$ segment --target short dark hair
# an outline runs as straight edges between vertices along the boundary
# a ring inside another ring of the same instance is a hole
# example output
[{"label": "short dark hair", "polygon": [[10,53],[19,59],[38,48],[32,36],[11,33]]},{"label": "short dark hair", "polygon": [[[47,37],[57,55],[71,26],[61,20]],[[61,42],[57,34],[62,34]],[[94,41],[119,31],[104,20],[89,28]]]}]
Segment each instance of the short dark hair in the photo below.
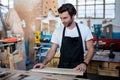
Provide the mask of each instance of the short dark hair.
[{"label": "short dark hair", "polygon": [[68,12],[72,18],[73,15],[76,15],[77,12],[74,6],[70,3],[65,3],[67,4],[63,4],[58,10],[58,11],[60,14],[66,11],[68,11]]}]

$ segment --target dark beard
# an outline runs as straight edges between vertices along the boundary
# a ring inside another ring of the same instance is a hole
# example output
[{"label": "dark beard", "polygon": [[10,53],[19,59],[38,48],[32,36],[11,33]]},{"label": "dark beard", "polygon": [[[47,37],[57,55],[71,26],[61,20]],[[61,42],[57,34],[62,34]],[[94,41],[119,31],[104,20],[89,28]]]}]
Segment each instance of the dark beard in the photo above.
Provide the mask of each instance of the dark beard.
[{"label": "dark beard", "polygon": [[68,27],[72,24],[73,20],[71,20],[67,25],[66,27]]}]

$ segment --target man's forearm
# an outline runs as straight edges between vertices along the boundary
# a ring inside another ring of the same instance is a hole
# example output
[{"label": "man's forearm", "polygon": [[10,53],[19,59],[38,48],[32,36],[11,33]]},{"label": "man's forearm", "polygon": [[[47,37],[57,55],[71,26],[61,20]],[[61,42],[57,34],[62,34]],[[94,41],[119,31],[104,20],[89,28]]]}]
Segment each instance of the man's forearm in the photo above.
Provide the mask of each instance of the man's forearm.
[{"label": "man's forearm", "polygon": [[43,62],[44,66],[45,65],[50,61],[51,61],[51,60],[54,56],[55,55],[55,51],[54,51],[50,49],[47,53],[47,54]]},{"label": "man's forearm", "polygon": [[45,65],[52,59],[50,59],[47,57],[46,56],[43,62],[44,66]]},{"label": "man's forearm", "polygon": [[88,51],[87,55],[84,61],[84,63],[85,61],[88,65],[89,63],[92,58],[94,54],[94,51],[93,53],[94,50],[90,50],[92,51]]},{"label": "man's forearm", "polygon": [[94,54],[94,48],[93,41],[92,40],[88,40],[87,42],[86,40],[87,49],[88,49],[86,57],[84,61],[84,63],[85,61],[88,65],[89,63],[92,58]]}]

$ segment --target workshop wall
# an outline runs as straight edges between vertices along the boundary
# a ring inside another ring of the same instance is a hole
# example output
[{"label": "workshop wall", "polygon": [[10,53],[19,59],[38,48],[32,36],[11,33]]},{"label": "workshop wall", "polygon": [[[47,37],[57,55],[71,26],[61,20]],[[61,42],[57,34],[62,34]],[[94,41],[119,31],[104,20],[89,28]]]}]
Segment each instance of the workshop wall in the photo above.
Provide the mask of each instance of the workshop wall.
[{"label": "workshop wall", "polygon": [[[14,4],[15,2],[14,7],[15,9],[18,13],[21,19],[25,21],[26,24],[24,28],[25,36],[25,40],[29,42],[26,43],[29,43],[29,55],[33,60],[34,50],[33,48],[34,44],[34,31],[38,30],[43,31],[45,28],[45,34],[50,35],[52,34],[50,28],[51,24],[50,26],[50,20],[54,20],[55,21],[54,25],[55,27],[59,27],[61,24],[62,26],[60,18],[54,14],[55,13],[51,10],[48,10],[47,13],[48,13],[47,16],[43,17],[42,14],[43,16],[42,8],[43,10],[43,1],[50,1],[48,0],[29,0],[31,1],[25,0],[14,0]],[[92,27],[93,24],[100,24],[102,23],[102,19],[91,19],[90,26]],[[119,15],[118,13],[120,12],[119,7],[120,2],[119,4],[119,2],[120,0],[115,0],[117,1],[116,4],[117,2],[116,7],[117,7],[116,10],[116,16],[120,16]],[[111,22],[115,25],[119,25],[119,19],[120,21],[119,17],[117,17]],[[57,6],[58,5],[59,8],[65,1],[66,0],[57,0],[58,2]],[[85,22],[86,25],[88,23],[86,23],[88,19],[75,19],[78,23],[79,22],[84,20]],[[45,27],[44,29],[45,24],[44,26],[43,23],[47,23],[48,24],[47,28]],[[117,28],[112,28],[115,29],[116,29]],[[117,30],[119,32],[118,29]],[[115,30],[113,30],[115,31],[117,31]]]}]

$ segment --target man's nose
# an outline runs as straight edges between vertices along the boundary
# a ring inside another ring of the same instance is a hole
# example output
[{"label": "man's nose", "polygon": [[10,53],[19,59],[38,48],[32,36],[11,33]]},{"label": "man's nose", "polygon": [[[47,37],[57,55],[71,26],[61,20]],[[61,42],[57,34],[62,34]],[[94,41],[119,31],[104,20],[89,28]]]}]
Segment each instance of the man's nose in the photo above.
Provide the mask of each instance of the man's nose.
[{"label": "man's nose", "polygon": [[66,21],[63,19],[61,19],[62,23],[64,23]]}]

